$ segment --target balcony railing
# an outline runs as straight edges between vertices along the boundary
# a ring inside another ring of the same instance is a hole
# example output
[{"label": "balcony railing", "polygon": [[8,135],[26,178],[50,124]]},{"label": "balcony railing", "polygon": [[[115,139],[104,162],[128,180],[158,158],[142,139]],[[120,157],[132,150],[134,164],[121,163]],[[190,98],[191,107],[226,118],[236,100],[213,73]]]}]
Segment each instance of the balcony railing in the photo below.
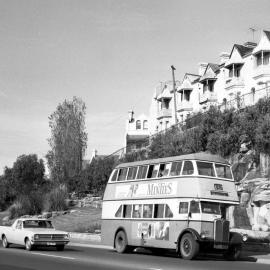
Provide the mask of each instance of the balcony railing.
[{"label": "balcony railing", "polygon": [[261,65],[256,67],[255,69],[253,78],[256,79],[258,79],[266,77],[270,78],[270,64],[266,65]]},{"label": "balcony railing", "polygon": [[191,101],[183,100],[184,101],[180,101],[178,104],[177,110],[178,112],[185,111],[191,111],[193,108],[193,103]]},{"label": "balcony railing", "polygon": [[206,93],[200,94],[199,102],[201,103],[210,102],[215,102],[217,101],[217,97],[216,93],[215,93],[209,91],[204,92]]},{"label": "balcony railing", "polygon": [[239,77],[231,77],[227,79],[225,85],[225,89],[228,90],[236,88],[238,89],[240,88],[244,88],[245,85],[244,82],[243,78]]},{"label": "balcony railing", "polygon": [[160,110],[157,115],[157,119],[160,119],[166,117],[172,117],[172,110],[170,109],[166,109],[164,108]]}]

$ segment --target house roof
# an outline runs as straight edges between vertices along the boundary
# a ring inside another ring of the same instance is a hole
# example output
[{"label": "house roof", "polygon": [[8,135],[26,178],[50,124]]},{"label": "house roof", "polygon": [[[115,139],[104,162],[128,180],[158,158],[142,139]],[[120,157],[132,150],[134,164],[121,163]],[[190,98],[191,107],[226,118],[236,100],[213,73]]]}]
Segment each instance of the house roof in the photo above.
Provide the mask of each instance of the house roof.
[{"label": "house roof", "polygon": [[256,54],[262,51],[270,51],[270,32],[268,31],[263,31],[262,34],[261,38],[257,47],[254,49],[253,54]]},{"label": "house roof", "polygon": [[252,47],[247,47],[243,45],[235,44],[234,47],[236,47],[239,52],[242,58],[243,57],[244,57],[249,54],[252,53],[253,49]]},{"label": "house roof", "polygon": [[219,65],[217,64],[212,63],[208,63],[207,68],[206,67],[204,75],[200,78],[200,82],[201,82],[208,79],[216,79],[216,74],[220,69]]}]

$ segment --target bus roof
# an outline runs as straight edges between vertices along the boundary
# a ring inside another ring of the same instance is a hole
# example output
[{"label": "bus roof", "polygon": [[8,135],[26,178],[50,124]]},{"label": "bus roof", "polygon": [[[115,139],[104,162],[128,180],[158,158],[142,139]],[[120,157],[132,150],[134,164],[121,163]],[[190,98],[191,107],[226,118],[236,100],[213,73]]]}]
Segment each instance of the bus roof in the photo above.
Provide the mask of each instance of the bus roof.
[{"label": "bus roof", "polygon": [[196,160],[212,162],[220,163],[225,164],[229,164],[228,161],[221,157],[220,156],[207,153],[203,152],[198,152],[200,153],[196,153],[184,155],[174,156],[170,157],[160,158],[148,160],[138,161],[126,163],[119,164],[116,168],[127,167],[135,166],[140,165],[152,164],[159,163],[164,163],[173,161],[190,160]]}]

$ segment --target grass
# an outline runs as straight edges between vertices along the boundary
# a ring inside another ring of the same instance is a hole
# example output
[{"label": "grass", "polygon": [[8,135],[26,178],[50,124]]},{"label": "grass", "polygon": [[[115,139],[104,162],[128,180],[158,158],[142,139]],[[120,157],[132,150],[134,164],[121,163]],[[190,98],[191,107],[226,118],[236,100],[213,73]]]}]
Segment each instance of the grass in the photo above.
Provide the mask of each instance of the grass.
[{"label": "grass", "polygon": [[70,213],[52,218],[52,222],[55,228],[57,229],[66,231],[71,232],[76,232],[85,233],[83,232],[93,233],[96,231],[94,230],[99,230],[101,226],[101,209],[96,208],[92,207],[85,207],[83,208],[74,208],[75,212]]}]

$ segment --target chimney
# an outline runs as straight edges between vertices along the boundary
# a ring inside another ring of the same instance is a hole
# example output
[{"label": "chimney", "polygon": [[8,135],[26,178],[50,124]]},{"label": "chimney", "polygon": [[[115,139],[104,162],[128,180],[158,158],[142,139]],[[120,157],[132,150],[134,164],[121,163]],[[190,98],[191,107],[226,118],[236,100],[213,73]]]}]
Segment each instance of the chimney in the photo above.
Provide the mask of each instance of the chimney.
[{"label": "chimney", "polygon": [[92,154],[92,158],[95,158],[97,155],[97,150],[95,149],[93,149]]},{"label": "chimney", "polygon": [[229,61],[230,54],[226,52],[222,52],[220,55],[220,65],[224,64],[228,59]]},{"label": "chimney", "polygon": [[135,111],[132,110],[128,111],[128,117],[129,123],[132,123],[134,120],[134,112]]},{"label": "chimney", "polygon": [[249,42],[245,42],[244,45],[246,47],[251,48],[255,48],[257,45],[257,43],[248,41]]},{"label": "chimney", "polygon": [[203,75],[206,69],[207,65],[207,63],[202,62],[197,65],[199,65],[199,69],[198,73],[200,76],[204,76]]}]

